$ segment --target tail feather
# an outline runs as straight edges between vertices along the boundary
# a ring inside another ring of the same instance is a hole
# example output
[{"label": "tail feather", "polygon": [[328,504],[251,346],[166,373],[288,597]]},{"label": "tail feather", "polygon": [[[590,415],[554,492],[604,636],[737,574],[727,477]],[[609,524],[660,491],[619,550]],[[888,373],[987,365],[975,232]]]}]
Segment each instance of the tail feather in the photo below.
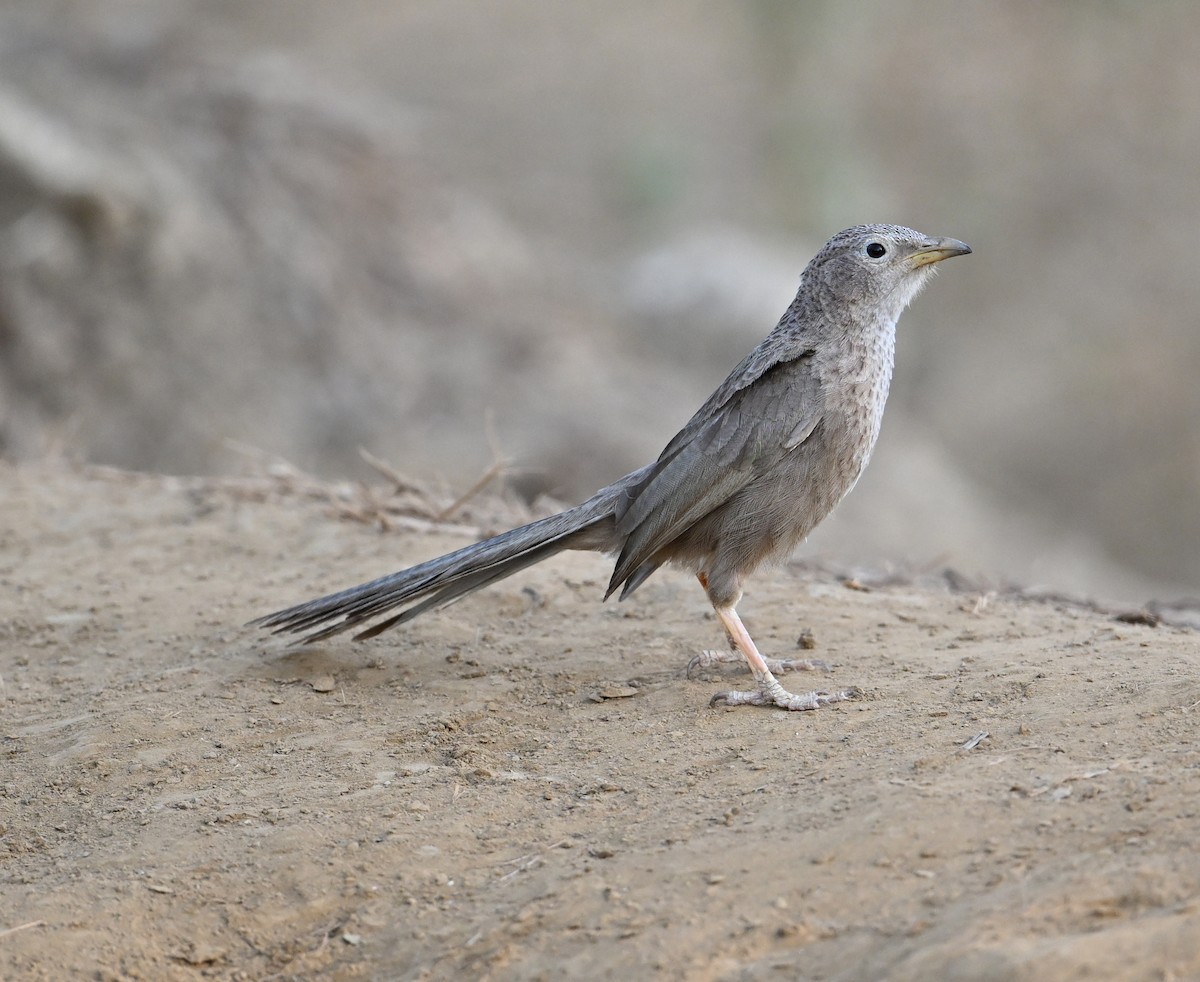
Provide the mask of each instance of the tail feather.
[{"label": "tail feather", "polygon": [[317,628],[302,639],[306,642],[321,640],[358,626],[379,615],[414,600],[426,599],[355,636],[364,639],[439,607],[571,547],[608,549],[611,534],[613,496],[600,493],[580,506],[518,528],[388,576],[258,618],[250,624],[274,629],[275,634],[294,634]]},{"label": "tail feather", "polygon": [[[407,622],[427,611],[447,606],[464,596],[537,563],[565,548],[560,543],[554,542],[529,551],[497,565],[458,577],[419,603],[355,635],[355,640],[367,640],[393,627]],[[338,625],[338,630],[345,630],[350,624]]]}]

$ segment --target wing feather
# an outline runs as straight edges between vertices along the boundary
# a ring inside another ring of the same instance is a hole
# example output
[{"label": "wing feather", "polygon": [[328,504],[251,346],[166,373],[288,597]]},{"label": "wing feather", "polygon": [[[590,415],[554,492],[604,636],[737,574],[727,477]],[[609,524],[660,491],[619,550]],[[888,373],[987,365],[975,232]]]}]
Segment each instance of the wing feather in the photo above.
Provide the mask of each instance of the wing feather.
[{"label": "wing feather", "polygon": [[629,503],[618,519],[618,532],[626,538],[609,586],[608,595],[628,580],[645,564],[653,561],[658,552],[770,469],[808,437],[819,422],[823,408],[818,381],[812,369],[812,349],[798,345],[789,349],[777,345],[769,354],[761,344],[734,372],[669,444],[642,482],[629,491]]}]

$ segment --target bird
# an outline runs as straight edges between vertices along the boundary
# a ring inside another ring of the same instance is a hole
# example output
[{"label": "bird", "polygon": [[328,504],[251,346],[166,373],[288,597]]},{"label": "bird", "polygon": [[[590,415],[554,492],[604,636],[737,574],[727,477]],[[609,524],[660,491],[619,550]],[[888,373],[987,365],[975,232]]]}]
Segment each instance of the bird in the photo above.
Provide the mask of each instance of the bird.
[{"label": "bird", "polygon": [[859,688],[793,694],[778,681],[777,671],[828,666],[815,662],[767,659],[762,655],[736,611],[748,577],[765,563],[783,561],[854,486],[867,464],[878,437],[893,370],[896,326],[900,315],[945,259],[973,252],[958,239],[930,236],[899,225],[874,224],[851,227],[833,235],[804,268],[795,297],[773,330],[733,370],[652,462],[596,492],[581,504],[387,576],[260,617],[250,624],[315,642],[367,624],[379,616],[404,608],[354,635],[356,639],[371,638],[568,549],[597,551],[616,557],[604,600],[618,592],[623,601],[666,563],[695,574],[725,631],[730,651],[701,655],[707,661],[744,660],[754,678],[753,688],[716,693],[710,705],[757,705],[804,712],[859,696]]}]

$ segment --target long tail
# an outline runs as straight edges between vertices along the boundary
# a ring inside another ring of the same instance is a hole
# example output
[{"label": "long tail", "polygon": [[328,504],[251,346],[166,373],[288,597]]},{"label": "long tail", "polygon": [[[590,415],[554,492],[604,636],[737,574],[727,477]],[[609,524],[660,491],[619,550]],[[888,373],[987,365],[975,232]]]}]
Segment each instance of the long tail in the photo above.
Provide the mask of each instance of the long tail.
[{"label": "long tail", "polygon": [[613,549],[614,510],[621,501],[626,484],[638,471],[576,507],[509,531],[391,575],[258,618],[250,624],[274,629],[273,634],[299,633],[317,628],[303,638],[304,643],[320,640],[354,628],[386,612],[415,600],[420,602],[354,636],[363,640],[446,604],[567,549]]}]

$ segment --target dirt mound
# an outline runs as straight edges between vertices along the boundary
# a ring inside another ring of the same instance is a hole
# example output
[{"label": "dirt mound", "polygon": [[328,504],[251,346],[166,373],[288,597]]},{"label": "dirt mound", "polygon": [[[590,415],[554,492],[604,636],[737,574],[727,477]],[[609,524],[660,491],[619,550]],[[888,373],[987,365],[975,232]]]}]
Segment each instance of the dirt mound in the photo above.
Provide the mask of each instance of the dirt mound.
[{"label": "dirt mound", "polygon": [[796,566],[757,577],[743,612],[766,651],[788,654],[808,627],[834,671],[827,684],[864,686],[867,699],[814,713],[708,709],[708,697],[733,679],[683,677],[688,655],[719,640],[702,595],[688,577],[663,572],[626,604],[599,604],[609,564],[594,555],[565,556],[380,640],[291,650],[237,626],[258,613],[428,557],[516,514],[500,501],[478,499],[439,526],[439,501],[278,479],[204,482],[32,465],[0,468],[0,666],[5,764],[0,792],[0,974],[7,978],[632,978],[1015,979],[1144,979],[1200,976],[1200,861],[1194,847],[1200,784],[1200,644],[1185,628],[1124,623],[1104,612],[902,581],[864,587]]}]

